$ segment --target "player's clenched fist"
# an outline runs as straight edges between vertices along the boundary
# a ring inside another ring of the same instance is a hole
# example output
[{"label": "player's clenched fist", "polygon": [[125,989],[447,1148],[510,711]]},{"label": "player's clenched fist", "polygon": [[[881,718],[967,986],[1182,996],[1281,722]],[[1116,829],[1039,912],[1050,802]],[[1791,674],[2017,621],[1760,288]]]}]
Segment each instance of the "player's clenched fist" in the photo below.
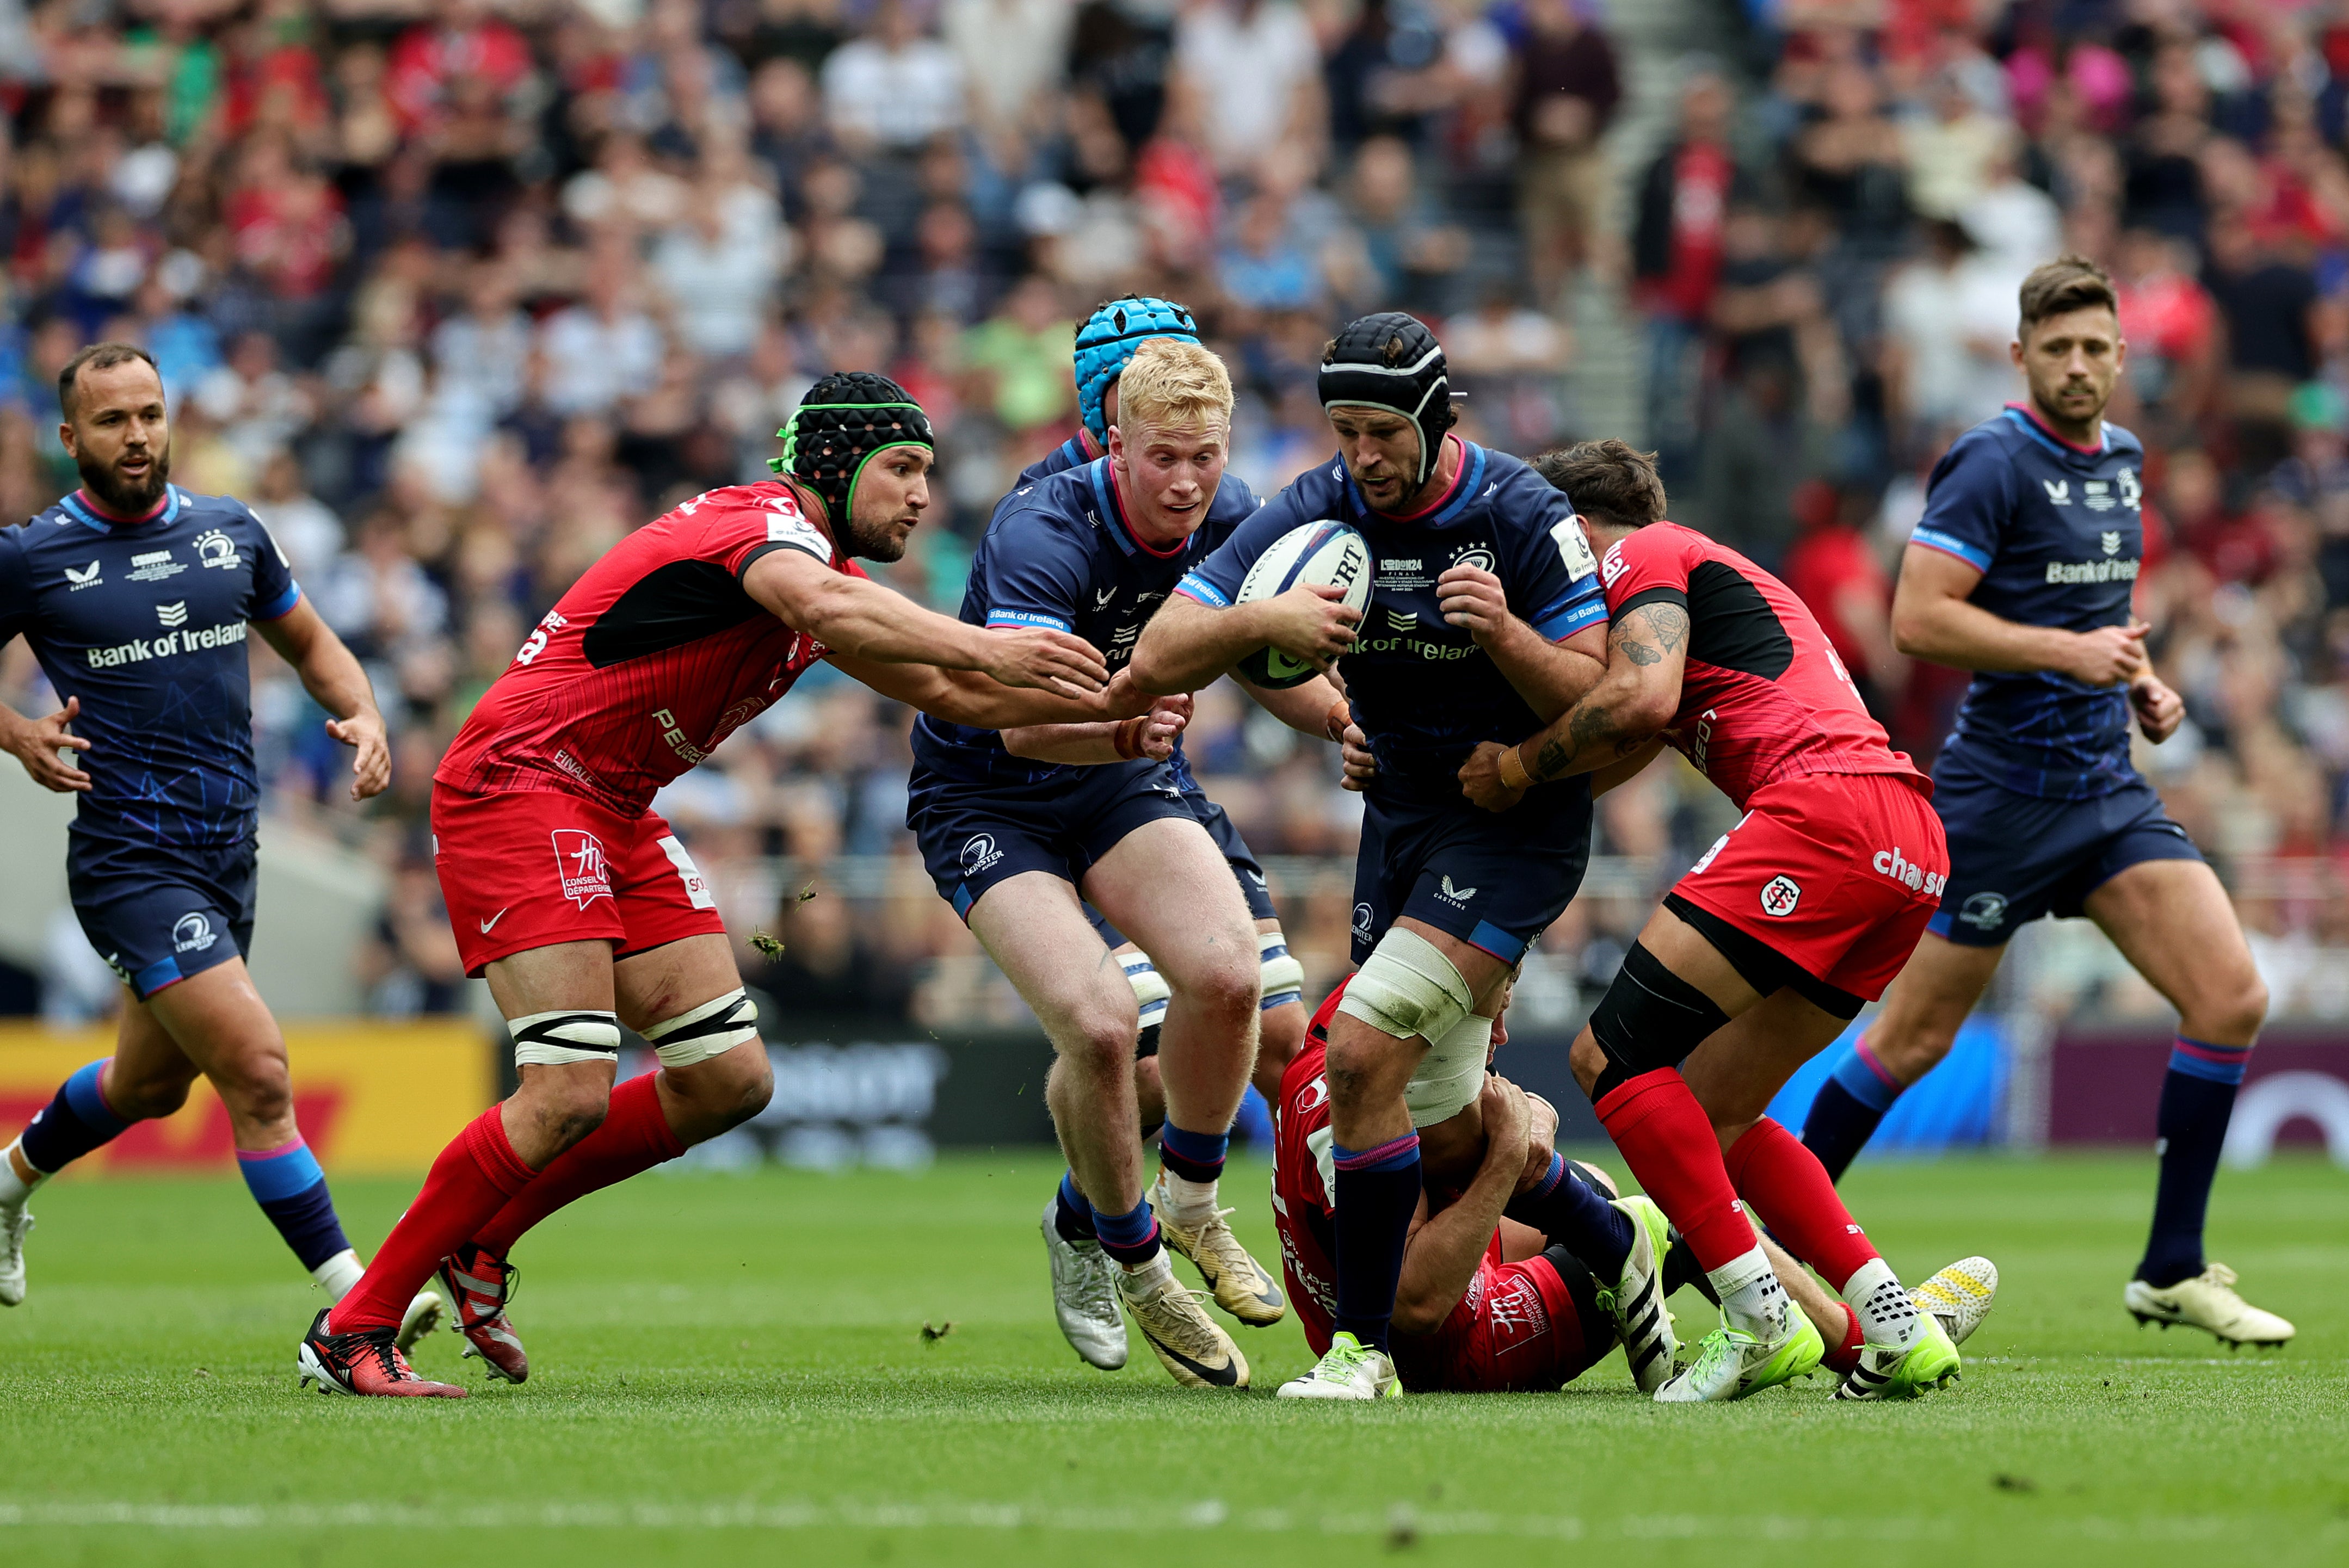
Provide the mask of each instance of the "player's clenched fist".
[{"label": "player's clenched fist", "polygon": [[2147,666],[2144,643],[2147,628],[2142,623],[2107,626],[2073,635],[2071,656],[2064,672],[2091,686],[2108,687],[2132,678]]},{"label": "player's clenched fist", "polygon": [[1495,742],[1480,742],[1457,772],[1464,794],[1474,804],[1490,811],[1506,811],[1517,804],[1524,792],[1503,782],[1500,769],[1502,756],[1508,748]]},{"label": "player's clenched fist", "polygon": [[1158,698],[1146,714],[1123,721],[1119,727],[1116,745],[1121,757],[1140,757],[1160,761],[1168,760],[1194,710],[1194,698],[1186,694]]},{"label": "player's clenched fist", "polygon": [[89,740],[69,734],[67,727],[79,711],[78,697],[69,697],[62,709],[36,720],[24,720],[10,713],[9,731],[5,738],[5,748],[17,757],[33,780],[55,792],[86,792],[93,787],[89,775],[57,755],[60,748],[82,752],[91,748]]},{"label": "player's clenched fist", "polygon": [[2176,732],[2184,716],[2183,700],[2175,690],[2148,672],[2139,676],[2131,686],[2130,697],[2142,732],[2149,742],[2159,745]]},{"label": "player's clenched fist", "polygon": [[1301,583],[1263,603],[1267,645],[1327,673],[1338,658],[1352,648],[1361,619],[1361,614],[1344,603],[1344,591],[1333,586]]},{"label": "player's clenched fist", "polygon": [[355,801],[367,799],[387,789],[390,775],[390,761],[386,727],[380,714],[369,707],[347,719],[326,721],[326,732],[338,741],[356,749],[350,796]]},{"label": "player's clenched fist", "polygon": [[1505,589],[1498,576],[1477,567],[1460,565],[1449,568],[1437,578],[1440,608],[1448,623],[1468,631],[1481,642],[1505,630],[1511,619]]},{"label": "player's clenched fist", "polygon": [[1111,678],[1104,659],[1092,645],[1070,634],[1045,628],[1000,629],[990,633],[990,661],[985,672],[1004,686],[1056,691],[1078,698],[1102,689]]}]

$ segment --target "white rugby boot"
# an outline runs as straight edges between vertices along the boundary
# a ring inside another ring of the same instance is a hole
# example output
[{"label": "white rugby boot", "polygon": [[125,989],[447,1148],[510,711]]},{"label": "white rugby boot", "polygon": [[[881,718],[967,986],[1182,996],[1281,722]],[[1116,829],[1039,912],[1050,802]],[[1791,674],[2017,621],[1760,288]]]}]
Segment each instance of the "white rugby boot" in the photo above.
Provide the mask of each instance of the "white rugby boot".
[{"label": "white rugby boot", "polygon": [[1069,1344],[1087,1364],[1107,1372],[1121,1369],[1129,1359],[1128,1339],[1116,1277],[1123,1272],[1094,1241],[1071,1242],[1061,1233],[1055,1222],[1059,1202],[1057,1191],[1043,1208],[1040,1228],[1050,1260],[1053,1305],[1058,1326]]},{"label": "white rugby boot", "polygon": [[1976,1331],[1994,1304],[2001,1276],[1993,1262],[1979,1255],[1964,1258],[1945,1266],[1908,1293],[1916,1311],[1937,1317],[1953,1346],[1961,1346]]},{"label": "white rugby boot", "polygon": [[1403,1398],[1404,1390],[1390,1357],[1377,1348],[1361,1345],[1351,1333],[1340,1330],[1333,1335],[1330,1347],[1310,1371],[1280,1386],[1277,1397],[1287,1398],[1369,1402]]},{"label": "white rugby boot", "polygon": [[2166,1328],[2174,1324],[2206,1330],[2231,1350],[2247,1344],[2261,1346],[2281,1346],[2296,1335],[2295,1325],[2279,1315],[2248,1304],[2236,1290],[2237,1274],[2226,1264],[2212,1262],[2199,1274],[2158,1289],[2141,1280],[2131,1280],[2124,1289],[2124,1305],[2140,1324],[2158,1321]]}]

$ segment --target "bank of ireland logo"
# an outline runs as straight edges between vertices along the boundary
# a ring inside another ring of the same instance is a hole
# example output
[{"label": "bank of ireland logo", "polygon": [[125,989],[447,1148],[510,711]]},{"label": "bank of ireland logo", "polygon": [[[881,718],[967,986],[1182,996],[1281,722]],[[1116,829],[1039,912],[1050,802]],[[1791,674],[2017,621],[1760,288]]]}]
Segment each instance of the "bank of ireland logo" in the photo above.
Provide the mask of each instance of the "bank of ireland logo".
[{"label": "bank of ireland logo", "polygon": [[200,912],[191,912],[179,918],[172,929],[174,952],[181,954],[208,950],[217,939],[207,916]]},{"label": "bank of ireland logo", "polygon": [[1801,894],[1800,886],[1787,876],[1781,874],[1775,876],[1762,888],[1760,895],[1760,907],[1764,914],[1773,918],[1785,918],[1795,912]]},{"label": "bank of ireland logo", "polygon": [[1982,931],[1993,931],[2003,923],[2009,902],[2005,894],[1994,892],[1983,892],[1970,896],[1961,906],[1957,918]]},{"label": "bank of ireland logo", "polygon": [[583,910],[596,898],[612,898],[613,894],[604,847],[596,837],[582,830],[562,829],[550,831],[557,862],[561,892]]},{"label": "bank of ireland logo", "polygon": [[959,857],[966,879],[980,874],[999,861],[1004,856],[990,834],[978,833],[966,841]]}]

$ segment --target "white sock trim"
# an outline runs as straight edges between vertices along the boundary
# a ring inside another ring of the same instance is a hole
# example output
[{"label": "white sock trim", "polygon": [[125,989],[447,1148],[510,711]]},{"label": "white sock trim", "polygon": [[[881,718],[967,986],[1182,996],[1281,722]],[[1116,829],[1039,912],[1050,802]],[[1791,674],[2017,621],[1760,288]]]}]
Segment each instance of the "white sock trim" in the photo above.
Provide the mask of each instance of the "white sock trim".
[{"label": "white sock trim", "polygon": [[1881,1257],[1870,1260],[1848,1278],[1839,1295],[1857,1318],[1866,1345],[1906,1352],[1924,1333],[1923,1324],[1898,1278]]}]

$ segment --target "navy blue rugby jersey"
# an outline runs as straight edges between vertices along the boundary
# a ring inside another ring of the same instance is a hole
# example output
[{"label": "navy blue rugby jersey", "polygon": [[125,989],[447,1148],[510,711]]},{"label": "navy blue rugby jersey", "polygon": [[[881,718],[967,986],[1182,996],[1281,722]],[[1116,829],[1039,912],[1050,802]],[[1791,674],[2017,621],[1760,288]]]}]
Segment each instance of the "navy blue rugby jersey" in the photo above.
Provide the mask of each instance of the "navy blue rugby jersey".
[{"label": "navy blue rugby jersey", "polygon": [[[2097,449],[2081,449],[2053,436],[2020,406],[2013,406],[1958,438],[1930,476],[1927,506],[1910,543],[1957,556],[1983,573],[1969,601],[2011,623],[2085,632],[2128,622],[2142,557],[2142,446],[2133,434],[2107,423]],[[1971,681],[1943,757],[2011,790],[2048,799],[2082,799],[2110,793],[2137,779],[2129,758],[2130,708],[2125,687],[2095,688],[2057,674],[1981,672]]]},{"label": "navy blue rugby jersey", "polygon": [[1366,732],[1382,775],[1444,789],[1477,742],[1519,742],[1543,725],[1466,630],[1450,624],[1440,612],[1436,579],[1456,563],[1483,567],[1502,578],[1511,610],[1554,643],[1609,619],[1597,562],[1568,499],[1516,458],[1461,440],[1462,459],[1456,482],[1440,500],[1410,518],[1391,517],[1372,511],[1336,456],[1296,479],[1180,583],[1179,593],[1218,608],[1233,603],[1250,566],[1273,542],[1294,529],[1327,518],[1360,529],[1373,553],[1373,590],[1361,639],[1340,664],[1355,719]]},{"label": "navy blue rugby jersey", "polygon": [[0,531],[0,643],[25,634],[59,696],[81,701],[72,730],[93,743],[78,763],[93,781],[78,803],[77,835],[136,847],[223,847],[251,838],[258,806],[246,643],[250,623],[281,619],[301,597],[285,557],[254,512],[234,499],[193,495],[171,485],[155,511],[136,523],[108,520],[78,491],[19,526]]},{"label": "navy blue rugby jersey", "polygon": [[[1178,545],[1162,551],[1143,542],[1130,529],[1104,457],[1023,483],[1000,503],[975,555],[959,619],[986,627],[1045,627],[1080,635],[1102,653],[1112,674],[1130,659],[1143,625],[1183,577],[1226,541],[1262,504],[1244,482],[1227,474],[1222,479],[1203,525]],[[1013,757],[1004,750],[999,732],[956,725],[925,715],[914,725],[913,746],[917,764],[947,779],[1038,782],[1071,770],[1071,767]],[[1180,783],[1192,783],[1178,741],[1172,765]]]}]

